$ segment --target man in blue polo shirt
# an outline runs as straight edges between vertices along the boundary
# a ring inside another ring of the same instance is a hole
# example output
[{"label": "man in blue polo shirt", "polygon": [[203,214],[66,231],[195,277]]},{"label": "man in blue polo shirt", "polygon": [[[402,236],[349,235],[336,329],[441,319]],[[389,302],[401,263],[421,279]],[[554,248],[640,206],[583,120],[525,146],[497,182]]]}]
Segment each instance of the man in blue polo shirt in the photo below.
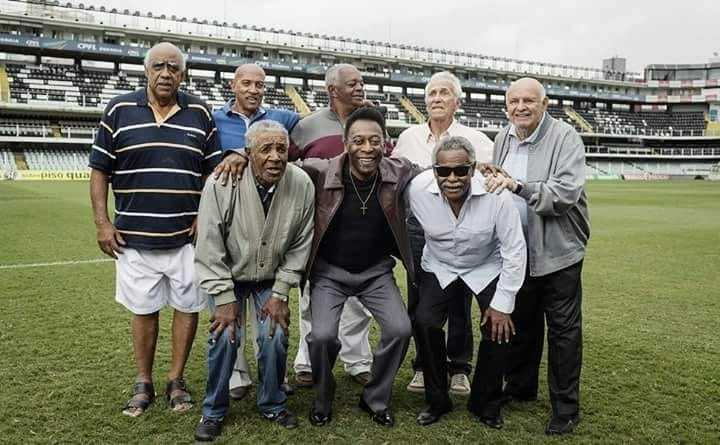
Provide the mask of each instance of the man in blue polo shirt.
[{"label": "man in blue polo shirt", "polygon": [[[282,124],[289,134],[300,119],[297,113],[282,109],[267,109],[262,106],[265,90],[265,81],[266,75],[263,69],[255,64],[246,64],[238,67],[231,84],[235,97],[227,102],[221,109],[214,112],[213,116],[217,126],[220,145],[223,151],[229,157],[238,154],[245,157],[246,140],[245,136],[249,127],[256,122],[267,120],[272,120]],[[249,373],[249,367],[245,354],[246,326],[242,322],[239,327],[240,333],[237,349],[237,357],[229,385],[231,398],[239,400],[245,397],[252,383]],[[244,302],[239,309],[240,320],[255,320],[253,304],[249,304],[250,318],[246,317],[248,305],[244,298],[238,300]],[[218,172],[227,166],[229,169],[232,162],[225,162],[218,166]],[[289,390],[289,386],[283,384],[283,390]],[[253,331],[257,332],[257,326]]]},{"label": "man in blue polo shirt", "polygon": [[[205,297],[198,292],[193,265],[194,253],[192,245],[204,177],[210,173],[221,158],[215,125],[206,102],[178,90],[186,69],[184,55],[176,46],[164,42],[156,45],[147,52],[145,59],[147,87],[112,99],[104,111],[88,162],[92,170],[90,189],[98,245],[103,252],[116,260],[116,300],[132,312],[132,334],[137,373],[131,398],[123,408],[123,413],[135,417],[141,415],[155,399],[152,370],[158,333],[159,311],[168,303],[174,310],[172,329],[172,363],[164,394],[174,411],[186,411],[192,407],[193,401],[183,376],[196,331],[199,311],[205,306]],[[108,186],[111,182],[115,199],[114,222],[109,219],[107,206]]]}]

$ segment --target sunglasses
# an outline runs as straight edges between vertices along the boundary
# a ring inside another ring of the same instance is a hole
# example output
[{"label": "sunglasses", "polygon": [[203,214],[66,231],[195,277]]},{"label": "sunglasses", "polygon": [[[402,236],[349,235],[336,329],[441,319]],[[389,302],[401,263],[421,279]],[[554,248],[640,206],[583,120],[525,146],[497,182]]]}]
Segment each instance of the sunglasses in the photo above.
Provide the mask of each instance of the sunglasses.
[{"label": "sunglasses", "polygon": [[433,166],[434,171],[438,177],[449,177],[452,173],[457,177],[467,176],[474,164],[466,164],[463,165],[452,167],[436,165]]}]

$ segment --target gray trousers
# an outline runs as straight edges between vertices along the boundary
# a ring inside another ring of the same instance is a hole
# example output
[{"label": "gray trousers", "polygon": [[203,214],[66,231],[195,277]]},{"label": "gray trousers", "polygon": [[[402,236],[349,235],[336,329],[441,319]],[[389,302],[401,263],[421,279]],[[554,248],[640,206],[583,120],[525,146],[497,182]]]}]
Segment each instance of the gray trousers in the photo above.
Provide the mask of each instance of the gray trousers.
[{"label": "gray trousers", "polygon": [[411,324],[393,274],[394,259],[389,258],[360,273],[353,273],[329,264],[318,257],[311,273],[311,302],[312,328],[308,341],[315,391],[313,410],[320,415],[329,415],[332,411],[332,403],[335,393],[336,384],[333,374],[333,368],[341,346],[338,336],[338,328],[343,307],[348,297],[355,296],[371,313],[380,326],[381,336],[375,351],[370,380],[363,390],[362,397],[373,412],[381,412],[389,408],[395,376],[406,354],[411,334]]}]

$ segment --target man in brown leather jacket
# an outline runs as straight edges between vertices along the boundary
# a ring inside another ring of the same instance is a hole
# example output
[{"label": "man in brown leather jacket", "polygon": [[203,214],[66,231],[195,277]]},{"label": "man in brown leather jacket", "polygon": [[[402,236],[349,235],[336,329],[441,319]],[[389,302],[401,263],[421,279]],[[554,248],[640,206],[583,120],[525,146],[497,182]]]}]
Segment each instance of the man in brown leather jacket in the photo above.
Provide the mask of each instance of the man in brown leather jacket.
[{"label": "man in brown leather jacket", "polygon": [[394,378],[406,352],[411,331],[410,319],[393,276],[394,256],[402,260],[412,274],[410,247],[408,242],[402,193],[409,180],[418,172],[418,168],[405,159],[383,158],[385,124],[383,116],[374,108],[361,108],[350,115],[343,130],[346,153],[328,160],[306,159],[303,166],[316,186],[315,232],[306,277],[310,282],[312,329],[308,339],[316,395],[310,413],[310,422],[318,427],[331,421],[335,384],[332,370],[340,349],[338,329],[341,312],[348,297],[356,296],[371,313],[380,326],[381,337],[374,354],[373,373],[360,398],[359,406],[371,415],[375,422],[384,426],[393,426],[394,419],[389,407]]}]

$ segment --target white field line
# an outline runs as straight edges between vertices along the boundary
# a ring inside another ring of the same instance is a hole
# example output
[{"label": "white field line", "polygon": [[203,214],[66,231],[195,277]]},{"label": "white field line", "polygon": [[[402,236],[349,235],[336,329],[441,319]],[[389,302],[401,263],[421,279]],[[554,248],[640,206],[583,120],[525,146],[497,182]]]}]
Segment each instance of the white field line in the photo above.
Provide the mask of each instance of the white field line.
[{"label": "white field line", "polygon": [[102,263],[114,261],[113,259],[107,258],[100,258],[98,259],[76,260],[51,262],[29,263],[12,264],[0,265],[0,270],[1,270],[44,267],[61,266],[71,265],[88,264]]}]

